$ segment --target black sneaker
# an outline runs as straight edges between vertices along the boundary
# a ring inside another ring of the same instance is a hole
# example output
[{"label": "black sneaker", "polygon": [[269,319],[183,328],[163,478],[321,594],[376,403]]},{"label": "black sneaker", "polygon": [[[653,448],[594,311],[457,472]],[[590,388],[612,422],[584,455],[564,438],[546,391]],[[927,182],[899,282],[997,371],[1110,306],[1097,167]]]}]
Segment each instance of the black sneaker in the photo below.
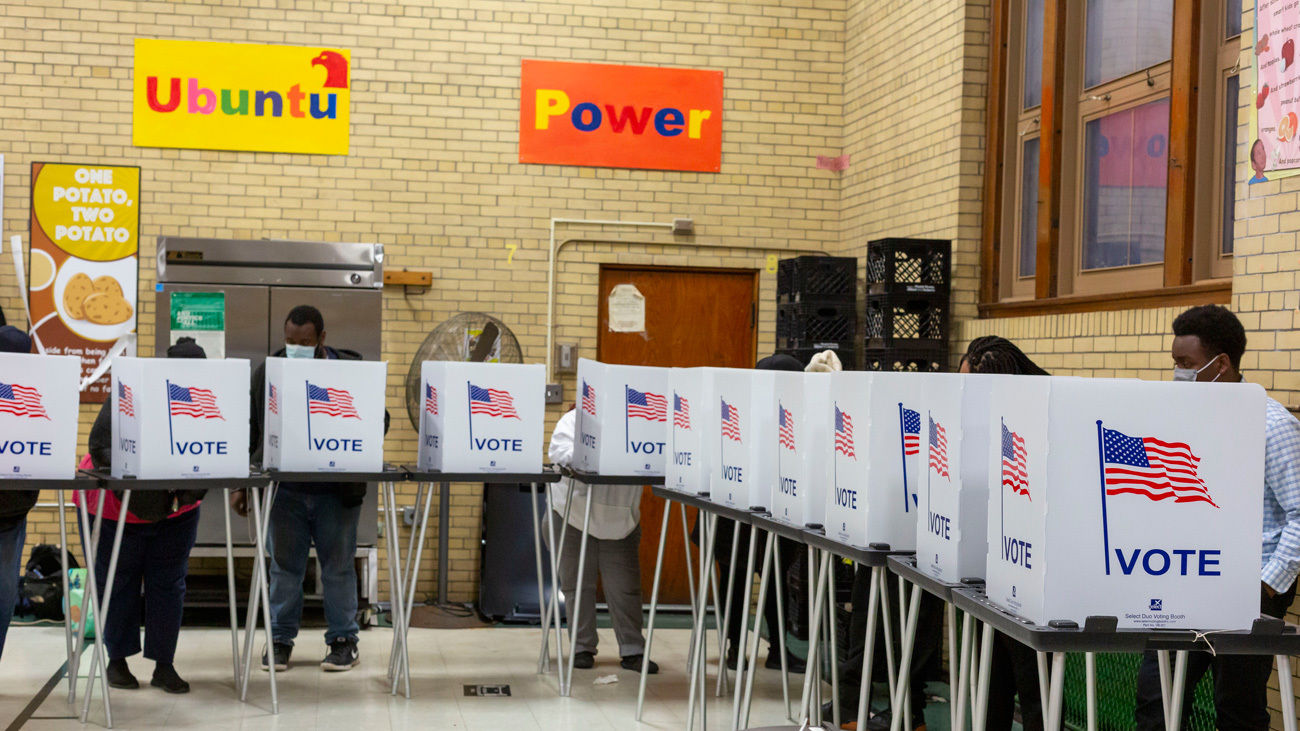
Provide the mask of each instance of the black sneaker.
[{"label": "black sneaker", "polygon": [[190,692],[190,685],[179,676],[172,664],[165,664],[159,663],[156,667],[151,682],[151,686],[158,687],[171,694],[182,694]]},{"label": "black sneaker", "polygon": [[574,668],[581,669],[589,669],[594,667],[594,653],[590,652],[578,652],[574,654],[573,664]]},{"label": "black sneaker", "polygon": [[[278,672],[286,671],[289,666],[289,661],[294,645],[276,642],[273,645],[275,665],[275,670]],[[261,666],[264,671],[269,671],[266,652],[264,648],[261,662]]]},{"label": "black sneaker", "polygon": [[346,671],[359,664],[358,644],[356,639],[341,639],[330,643],[330,652],[321,663],[323,670],[336,672]]},{"label": "black sneaker", "polygon": [[137,679],[131,672],[125,658],[109,660],[106,670],[106,676],[109,686],[116,689],[136,689],[140,687]]},{"label": "black sneaker", "polygon": [[[625,669],[637,672],[641,671],[644,660],[643,654],[637,654],[622,657],[620,665]],[[657,664],[652,660],[646,664],[646,672],[651,675],[659,673],[659,668]]]}]

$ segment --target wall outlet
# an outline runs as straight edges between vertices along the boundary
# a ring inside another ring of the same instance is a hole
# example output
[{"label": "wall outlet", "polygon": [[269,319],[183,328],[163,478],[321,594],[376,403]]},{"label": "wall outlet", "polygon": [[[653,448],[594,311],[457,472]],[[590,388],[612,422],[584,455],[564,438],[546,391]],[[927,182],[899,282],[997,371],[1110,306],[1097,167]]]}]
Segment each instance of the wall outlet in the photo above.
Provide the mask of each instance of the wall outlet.
[{"label": "wall outlet", "polygon": [[578,348],[576,344],[556,344],[556,365],[555,372],[563,374],[569,374],[576,373],[577,363],[577,354]]},{"label": "wall outlet", "polygon": [[563,388],[561,383],[554,383],[552,384],[547,384],[545,390],[545,404],[560,404],[563,400]]}]

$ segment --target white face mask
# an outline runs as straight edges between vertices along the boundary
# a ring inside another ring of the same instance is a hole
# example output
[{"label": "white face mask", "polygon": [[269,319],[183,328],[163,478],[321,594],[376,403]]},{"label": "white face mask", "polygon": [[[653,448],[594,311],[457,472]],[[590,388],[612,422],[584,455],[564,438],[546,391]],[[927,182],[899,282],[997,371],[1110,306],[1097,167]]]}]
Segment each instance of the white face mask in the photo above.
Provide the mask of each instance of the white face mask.
[{"label": "white face mask", "polygon": [[[1173,380],[1177,382],[1189,382],[1196,381],[1200,373],[1209,367],[1218,360],[1219,356],[1216,356],[1198,369],[1174,367],[1174,373]],[[1219,376],[1217,374],[1211,382],[1217,381]]]},{"label": "white face mask", "polygon": [[291,344],[286,344],[286,357],[293,359],[315,359],[316,351],[316,346],[307,346],[289,343]]}]

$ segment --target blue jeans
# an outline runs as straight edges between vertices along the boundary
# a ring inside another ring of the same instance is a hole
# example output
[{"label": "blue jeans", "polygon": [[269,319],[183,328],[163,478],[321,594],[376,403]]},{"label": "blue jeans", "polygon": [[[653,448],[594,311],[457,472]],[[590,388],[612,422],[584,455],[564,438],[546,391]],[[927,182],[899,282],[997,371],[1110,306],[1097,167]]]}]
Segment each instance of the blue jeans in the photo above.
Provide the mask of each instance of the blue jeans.
[{"label": "blue jeans", "polygon": [[356,640],[359,632],[356,616],[358,607],[355,563],[357,528],[361,506],[345,507],[338,492],[302,492],[282,487],[276,492],[270,518],[268,536],[270,557],[270,602],[273,642],[292,645],[299,629],[303,604],[303,584],[311,545],[315,544],[320,565],[325,615],[328,627],[325,637],[326,644],[342,639]]},{"label": "blue jeans", "polygon": [[11,621],[18,598],[18,589],[20,566],[26,535],[26,519],[24,518],[15,525],[0,532],[0,655],[2,655],[8,628]]}]

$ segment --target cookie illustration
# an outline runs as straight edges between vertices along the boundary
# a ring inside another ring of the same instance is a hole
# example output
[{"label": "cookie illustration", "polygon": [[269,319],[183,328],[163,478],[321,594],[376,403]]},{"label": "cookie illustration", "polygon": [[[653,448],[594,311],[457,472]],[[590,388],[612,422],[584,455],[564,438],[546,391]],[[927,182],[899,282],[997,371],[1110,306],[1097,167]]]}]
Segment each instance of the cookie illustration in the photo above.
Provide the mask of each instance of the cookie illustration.
[{"label": "cookie illustration", "polygon": [[86,298],[83,304],[86,319],[95,324],[104,325],[115,325],[128,321],[132,315],[132,306],[123,297],[111,294],[95,293]]},{"label": "cookie illustration", "polygon": [[83,306],[84,301],[95,292],[94,285],[90,277],[83,273],[78,273],[69,280],[64,290],[63,303],[65,314],[74,319],[85,319],[85,312]]},{"label": "cookie illustration", "polygon": [[113,295],[120,298],[125,297],[120,283],[112,276],[104,275],[95,278],[93,281],[94,292]]}]

